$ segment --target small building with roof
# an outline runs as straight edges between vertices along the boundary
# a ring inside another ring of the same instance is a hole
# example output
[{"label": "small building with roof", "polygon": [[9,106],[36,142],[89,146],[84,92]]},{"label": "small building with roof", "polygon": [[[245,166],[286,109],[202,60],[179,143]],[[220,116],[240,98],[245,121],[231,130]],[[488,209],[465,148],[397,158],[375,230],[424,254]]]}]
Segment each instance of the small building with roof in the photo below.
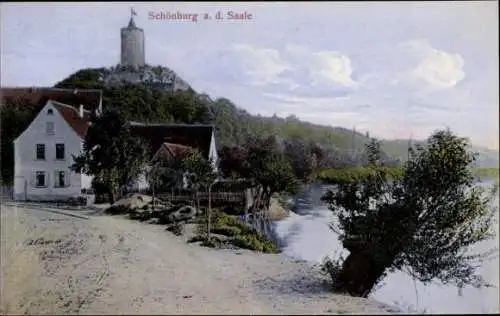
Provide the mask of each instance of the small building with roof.
[{"label": "small building with roof", "polygon": [[[218,172],[218,166],[219,160],[215,136],[215,128],[213,125],[197,124],[148,124],[137,122],[129,122],[131,135],[142,138],[147,141],[150,146],[150,151],[151,155],[149,159],[152,164],[154,160],[161,159],[169,160],[178,159],[182,159],[188,154],[193,151],[199,151],[205,159],[210,160],[214,168],[214,172]],[[131,184],[129,190],[145,190],[150,188],[144,172],[138,179]],[[185,179],[180,185],[186,186]]]},{"label": "small building with roof", "polygon": [[1,88],[0,92],[1,100],[1,106],[31,106],[38,112],[36,116],[26,129],[14,140],[14,200],[51,201],[64,200],[81,196],[82,190],[91,189],[92,177],[71,171],[70,166],[74,163],[73,156],[79,155],[83,149],[83,143],[89,127],[92,114],[98,114],[102,112],[102,90],[84,90],[41,88]]}]

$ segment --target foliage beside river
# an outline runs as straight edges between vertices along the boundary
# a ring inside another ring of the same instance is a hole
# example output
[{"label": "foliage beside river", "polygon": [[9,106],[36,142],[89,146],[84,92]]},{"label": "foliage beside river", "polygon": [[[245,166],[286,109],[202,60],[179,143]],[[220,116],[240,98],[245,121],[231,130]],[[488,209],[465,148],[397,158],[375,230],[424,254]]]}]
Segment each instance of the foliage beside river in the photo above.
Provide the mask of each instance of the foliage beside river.
[{"label": "foliage beside river", "polygon": [[500,179],[499,172],[499,168],[476,168],[475,170],[474,168],[474,173],[482,179],[484,180],[487,179],[496,180],[496,182],[499,182],[499,177]]},{"label": "foliage beside river", "polygon": [[[375,174],[375,169],[367,167],[353,167],[351,168],[345,168],[337,169],[329,168],[318,170],[315,174],[315,179],[329,183],[347,182],[358,181]],[[483,180],[490,179],[499,180],[499,168],[475,168],[472,172]],[[379,167],[386,170],[390,178],[394,180],[403,178],[403,172],[402,168]]]},{"label": "foliage beside river", "polygon": [[[330,183],[346,182],[359,181],[371,175],[375,175],[375,169],[370,167],[353,167],[354,168],[331,169],[333,168],[319,170],[315,175],[316,179]],[[403,172],[401,168],[379,167],[386,170],[392,179],[399,179],[403,176]]]}]

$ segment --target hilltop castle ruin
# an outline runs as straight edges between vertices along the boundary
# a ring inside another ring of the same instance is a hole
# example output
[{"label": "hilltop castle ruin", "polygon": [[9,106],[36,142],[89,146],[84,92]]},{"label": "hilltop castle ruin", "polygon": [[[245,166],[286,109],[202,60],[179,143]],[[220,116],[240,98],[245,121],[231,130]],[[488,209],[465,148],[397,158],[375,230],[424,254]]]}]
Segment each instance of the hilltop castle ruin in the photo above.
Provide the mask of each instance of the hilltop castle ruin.
[{"label": "hilltop castle ruin", "polygon": [[142,83],[152,87],[167,91],[187,90],[191,87],[172,70],[166,67],[160,66],[153,67],[147,64],[145,58],[145,41],[144,30],[137,27],[134,20],[134,16],[137,15],[132,8],[128,26],[121,28],[121,56],[119,66],[111,68],[109,72],[103,73],[102,78],[107,85],[114,86],[128,83],[135,84]]},{"label": "hilltop castle ruin", "polygon": [[135,68],[139,68],[145,65],[145,42],[144,33],[143,29],[136,27],[134,20],[135,11],[132,9],[129,23],[127,27],[121,29],[121,66],[131,66]]}]

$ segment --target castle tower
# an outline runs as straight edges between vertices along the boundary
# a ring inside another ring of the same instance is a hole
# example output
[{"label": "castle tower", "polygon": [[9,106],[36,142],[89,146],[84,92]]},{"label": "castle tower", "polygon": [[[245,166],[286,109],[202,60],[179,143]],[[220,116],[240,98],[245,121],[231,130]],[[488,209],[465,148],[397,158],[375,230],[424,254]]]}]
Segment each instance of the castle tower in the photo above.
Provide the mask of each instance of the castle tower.
[{"label": "castle tower", "polygon": [[127,27],[121,29],[121,66],[132,66],[138,68],[145,65],[145,45],[144,32],[142,28],[137,28],[133,19],[133,15],[137,15],[135,11],[131,8],[131,15],[129,23]]}]

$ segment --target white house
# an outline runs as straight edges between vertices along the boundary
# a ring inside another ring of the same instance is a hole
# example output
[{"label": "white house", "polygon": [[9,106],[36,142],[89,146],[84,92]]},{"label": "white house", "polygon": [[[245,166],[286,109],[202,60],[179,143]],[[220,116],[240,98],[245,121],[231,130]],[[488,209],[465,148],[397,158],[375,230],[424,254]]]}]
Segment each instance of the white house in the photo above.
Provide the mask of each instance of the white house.
[{"label": "white house", "polygon": [[[33,200],[37,201],[48,200],[52,201],[59,200],[65,200],[72,197],[77,197],[81,195],[83,189],[91,188],[92,177],[71,171],[70,167],[73,163],[73,156],[81,153],[83,149],[83,142],[89,126],[91,112],[82,105],[76,107],[49,99],[25,131],[20,134],[14,141],[14,200]],[[99,102],[98,111],[102,110],[100,100]]]},{"label": "white house", "polygon": [[[217,149],[215,134],[215,129],[213,125],[191,124],[146,124],[135,122],[130,122],[131,131],[133,135],[143,138],[148,141],[151,146],[152,157],[150,159],[151,163],[156,159],[161,159],[182,158],[189,150],[198,150],[207,159],[212,161],[214,172],[218,172],[218,167],[219,159]],[[129,187],[130,190],[144,190],[150,188],[144,172]],[[183,180],[184,186],[186,185],[185,177]]]}]

